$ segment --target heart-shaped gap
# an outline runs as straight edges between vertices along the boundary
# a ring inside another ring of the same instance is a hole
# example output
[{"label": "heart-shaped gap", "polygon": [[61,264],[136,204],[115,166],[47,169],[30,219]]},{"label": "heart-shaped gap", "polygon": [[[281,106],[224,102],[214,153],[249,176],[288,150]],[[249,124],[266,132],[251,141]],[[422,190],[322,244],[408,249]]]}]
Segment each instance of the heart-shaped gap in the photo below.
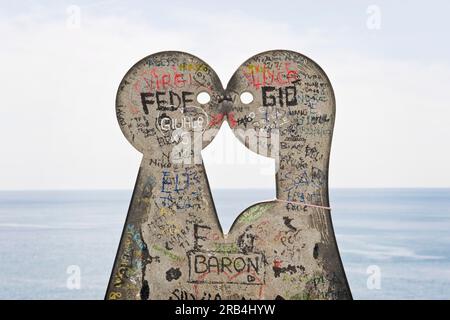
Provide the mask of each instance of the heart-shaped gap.
[{"label": "heart-shaped gap", "polygon": [[224,234],[228,233],[231,226],[240,213],[252,205],[263,201],[275,199],[276,195],[275,166],[275,160],[271,158],[265,157],[253,152],[248,149],[236,138],[227,122],[224,122],[219,131],[212,142],[201,152],[216,212]]}]

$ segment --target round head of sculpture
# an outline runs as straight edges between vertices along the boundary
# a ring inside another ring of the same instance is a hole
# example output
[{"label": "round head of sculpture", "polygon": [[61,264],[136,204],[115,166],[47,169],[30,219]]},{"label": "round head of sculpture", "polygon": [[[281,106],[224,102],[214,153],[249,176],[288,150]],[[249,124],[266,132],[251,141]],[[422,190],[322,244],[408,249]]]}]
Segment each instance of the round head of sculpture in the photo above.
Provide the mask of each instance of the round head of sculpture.
[{"label": "round head of sculpture", "polygon": [[[212,119],[212,115],[219,113],[217,109],[218,103],[223,97],[223,88],[219,78],[212,68],[200,59],[188,53],[171,51],[157,53],[146,57],[138,62],[127,72],[119,86],[116,98],[116,114],[122,131],[131,144],[142,153],[147,154],[172,152],[175,145],[188,142],[193,145],[197,144],[202,150],[212,139],[215,131],[206,129],[219,129],[223,119],[216,118]],[[205,137],[206,132],[210,137]]]},{"label": "round head of sculpture", "polygon": [[328,166],[335,111],[335,98],[331,84],[326,74],[314,61],[299,53],[283,50],[275,50],[261,53],[250,58],[239,67],[232,77],[227,87],[227,92],[232,98],[234,103],[228,117],[235,136],[251,150],[261,155],[276,159],[277,174],[278,197],[289,201],[323,203],[311,198],[318,190],[327,193]]}]

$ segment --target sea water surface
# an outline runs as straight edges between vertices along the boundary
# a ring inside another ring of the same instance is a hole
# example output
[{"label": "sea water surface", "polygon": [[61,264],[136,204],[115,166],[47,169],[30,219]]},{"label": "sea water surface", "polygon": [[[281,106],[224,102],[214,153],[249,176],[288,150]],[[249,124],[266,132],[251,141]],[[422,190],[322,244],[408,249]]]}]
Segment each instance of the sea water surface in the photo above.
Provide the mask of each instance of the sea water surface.
[{"label": "sea water surface", "polygon": [[[133,191],[22,191],[0,192],[0,299],[103,299],[131,197]],[[354,299],[450,299],[450,189],[331,189],[330,194],[334,229],[347,277]],[[271,190],[218,190],[213,194],[224,230],[228,230],[238,213],[258,199],[273,199]],[[80,289],[70,285],[74,270],[80,271]]]}]

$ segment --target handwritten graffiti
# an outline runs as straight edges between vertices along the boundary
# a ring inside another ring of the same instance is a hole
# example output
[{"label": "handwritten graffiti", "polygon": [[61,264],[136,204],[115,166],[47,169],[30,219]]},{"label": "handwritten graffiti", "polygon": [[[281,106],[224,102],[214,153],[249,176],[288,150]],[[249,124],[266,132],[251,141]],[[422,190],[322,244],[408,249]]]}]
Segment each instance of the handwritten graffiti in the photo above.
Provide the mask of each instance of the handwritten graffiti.
[{"label": "handwritten graffiti", "polygon": [[297,105],[298,101],[297,100],[297,94],[296,87],[294,86],[279,87],[276,91],[276,87],[268,86],[263,86],[261,91],[262,93],[262,104],[266,107],[278,105],[281,107],[286,106],[288,107]]},{"label": "handwritten graffiti", "polygon": [[193,98],[194,92],[182,91],[180,95],[173,91],[169,90],[168,92],[163,91],[149,92],[140,92],[142,107],[145,114],[149,114],[149,107],[155,106],[157,111],[175,111],[180,108],[185,108],[194,101]]},{"label": "handwritten graffiti", "polygon": [[262,86],[271,85],[285,85],[290,83],[298,79],[298,72],[293,68],[291,68],[291,64],[287,61],[283,62],[272,62],[268,61],[263,64],[250,64],[243,70],[243,74],[247,80],[248,84],[258,89]]},{"label": "handwritten graffiti", "polygon": [[[110,299],[162,299],[185,300],[258,299],[346,299],[351,298],[335,241],[328,208],[328,167],[335,109],[334,93],[326,74],[315,62],[296,52],[275,50],[256,55],[240,66],[224,90],[217,74],[199,58],[180,52],[163,52],[149,56],[132,67],[120,84],[116,100],[117,120],[128,141],[144,155],[106,297]],[[200,150],[213,141],[218,129],[225,121],[245,146],[261,155],[275,159],[276,199],[252,205],[239,215],[228,234],[224,233],[217,217],[214,202],[200,152],[196,153],[193,146],[196,142]],[[258,137],[257,148],[250,147],[250,137]],[[240,96],[246,91],[254,98],[246,102]],[[206,92],[210,96],[207,102],[197,99]],[[193,156],[198,162],[183,161]]]},{"label": "handwritten graffiti", "polygon": [[206,251],[188,251],[189,265],[189,282],[194,283],[225,283],[252,284],[263,285],[265,274],[264,263],[264,258],[262,254],[250,254],[230,253],[224,254],[220,252]]},{"label": "handwritten graffiti", "polygon": [[186,209],[200,209],[203,201],[202,196],[202,191],[199,184],[200,180],[200,176],[194,167],[189,168],[185,168],[184,172],[180,173],[173,173],[164,169],[162,173],[161,194],[160,198],[161,200],[161,206],[169,208],[175,208],[179,210]]},{"label": "handwritten graffiti", "polygon": [[194,293],[189,292],[185,290],[182,290],[177,288],[173,290],[170,297],[169,296],[169,300],[220,300],[222,299],[220,294],[218,293],[213,294],[215,293],[203,292],[197,299],[197,295]]}]

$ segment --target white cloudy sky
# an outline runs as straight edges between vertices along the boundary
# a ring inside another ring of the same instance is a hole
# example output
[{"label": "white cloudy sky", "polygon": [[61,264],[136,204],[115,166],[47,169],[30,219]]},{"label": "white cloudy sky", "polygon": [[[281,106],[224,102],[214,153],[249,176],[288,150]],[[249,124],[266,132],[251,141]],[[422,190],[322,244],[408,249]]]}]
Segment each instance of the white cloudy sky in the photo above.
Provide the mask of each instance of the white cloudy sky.
[{"label": "white cloudy sky", "polygon": [[[450,135],[450,46],[448,42],[450,1],[407,2],[399,1],[317,1],[311,2],[255,1],[211,1],[193,2],[172,0],[158,3],[146,1],[0,1],[0,86],[1,90],[0,121],[1,150],[0,159],[0,189],[132,188],[141,157],[123,137],[115,118],[114,105],[116,89],[125,72],[140,58],[160,50],[178,50],[190,52],[205,60],[216,70],[225,85],[236,68],[245,60],[258,52],[273,49],[290,49],[309,55],[325,69],[334,87],[337,100],[337,115],[330,167],[330,187],[450,187],[450,155],[448,139]],[[216,187],[265,187],[273,183],[273,176],[267,174],[267,164],[257,165],[228,162],[208,166],[208,174],[212,176]],[[73,9],[75,4],[80,10],[80,28],[73,24]],[[373,19],[373,10],[380,10],[379,26]],[[246,152],[236,147],[238,159]]]}]

